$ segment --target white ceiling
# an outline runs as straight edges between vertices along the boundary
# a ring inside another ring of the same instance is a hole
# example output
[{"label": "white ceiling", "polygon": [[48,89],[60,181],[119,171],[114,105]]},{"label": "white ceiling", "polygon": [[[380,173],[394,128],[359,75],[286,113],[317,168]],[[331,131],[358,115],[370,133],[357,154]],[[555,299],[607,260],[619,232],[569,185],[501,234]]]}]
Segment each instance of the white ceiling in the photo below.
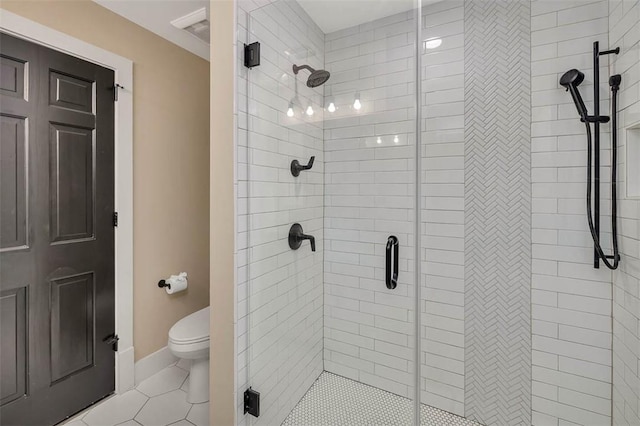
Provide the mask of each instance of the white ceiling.
[{"label": "white ceiling", "polygon": [[297,0],[300,5],[310,16],[322,30],[326,34],[343,29],[358,25],[388,16],[413,9],[415,7],[414,0]]},{"label": "white ceiling", "polygon": [[[209,11],[209,0],[92,0],[102,6],[147,29],[181,47],[209,61],[209,45],[186,31],[172,26],[170,22],[204,7]],[[326,34],[402,12],[410,10],[415,7],[415,0],[297,0],[302,7]],[[433,0],[421,0],[425,3],[436,2]]]},{"label": "white ceiling", "polygon": [[209,12],[209,0],[92,0],[108,9],[141,26],[185,49],[209,61],[209,45],[186,31],[174,27],[170,22],[205,6]]}]

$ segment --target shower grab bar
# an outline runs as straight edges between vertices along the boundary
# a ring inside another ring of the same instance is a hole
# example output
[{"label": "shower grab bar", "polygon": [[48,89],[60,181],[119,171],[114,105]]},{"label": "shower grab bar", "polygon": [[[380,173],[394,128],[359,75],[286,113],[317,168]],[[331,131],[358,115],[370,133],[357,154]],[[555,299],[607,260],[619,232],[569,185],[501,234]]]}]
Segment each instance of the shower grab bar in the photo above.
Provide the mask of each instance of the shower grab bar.
[{"label": "shower grab bar", "polygon": [[[386,285],[388,289],[394,289],[397,287],[398,273],[399,246],[397,237],[392,235],[388,237],[386,248]],[[393,261],[393,273],[392,270],[392,251],[394,252]]]}]

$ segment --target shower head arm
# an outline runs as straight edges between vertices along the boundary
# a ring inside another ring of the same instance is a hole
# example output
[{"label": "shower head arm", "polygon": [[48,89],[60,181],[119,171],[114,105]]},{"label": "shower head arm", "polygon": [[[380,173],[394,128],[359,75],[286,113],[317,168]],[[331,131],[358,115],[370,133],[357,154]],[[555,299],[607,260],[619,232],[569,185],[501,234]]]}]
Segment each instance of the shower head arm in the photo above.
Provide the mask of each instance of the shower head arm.
[{"label": "shower head arm", "polygon": [[297,75],[300,70],[305,69],[306,69],[312,73],[315,72],[315,69],[307,65],[303,65],[299,66],[294,64],[293,67],[293,73]]}]

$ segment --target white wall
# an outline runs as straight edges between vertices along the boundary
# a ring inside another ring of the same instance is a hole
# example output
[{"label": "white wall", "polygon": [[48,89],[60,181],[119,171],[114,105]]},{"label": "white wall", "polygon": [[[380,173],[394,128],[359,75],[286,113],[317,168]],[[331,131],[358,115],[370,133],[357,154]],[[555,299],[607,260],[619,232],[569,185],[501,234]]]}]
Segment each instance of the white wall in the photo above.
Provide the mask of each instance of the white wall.
[{"label": "white wall", "polygon": [[[627,198],[626,191],[627,164],[626,157],[626,127],[640,123],[640,5],[638,1],[610,1],[609,6],[609,35],[612,47],[620,46],[621,54],[614,58],[611,73],[622,74],[622,80],[618,104],[619,112],[619,169],[618,173],[619,181],[618,191],[619,205],[619,241],[622,258],[619,269],[613,273],[614,292],[613,297],[613,425],[633,425],[640,424],[640,255],[640,200]],[[630,172],[640,174],[639,164],[634,164],[635,168]]]},{"label": "white wall", "polygon": [[422,264],[421,319],[421,402],[464,416],[465,331],[464,322],[464,238],[465,234],[464,197],[464,105],[464,6],[461,0],[441,2],[423,7],[423,39],[438,37],[442,39],[441,47],[422,50],[422,157],[422,217],[421,258]]},{"label": "white wall", "polygon": [[[325,68],[333,74],[326,86],[327,101],[333,96],[338,109],[333,113],[325,112],[324,144],[325,148],[325,317],[324,354],[326,370],[407,397],[412,396],[414,348],[414,305],[415,295],[413,267],[415,168],[415,74],[411,71],[415,66],[415,27],[411,11],[326,35]],[[400,244],[399,283],[395,290],[387,289],[385,283],[385,247],[389,235],[396,235]],[[362,107],[359,111],[351,107],[359,90]]]},{"label": "white wall", "polygon": [[[238,323],[238,341],[237,416],[239,424],[248,424],[244,414],[242,394],[249,385],[261,393],[261,414],[252,424],[279,425],[323,370],[322,350],[323,344],[323,202],[324,182],[322,88],[310,89],[306,87],[307,71],[293,75],[292,64],[306,64],[320,69],[324,62],[324,35],[296,2],[269,2],[261,7],[251,1],[240,1],[238,9],[238,118],[237,151],[238,270],[237,275]],[[316,236],[317,252],[312,252],[307,241],[296,252],[290,249],[287,239],[290,227],[298,221],[306,233]],[[250,70],[244,67],[242,49],[247,40],[261,42],[261,65]],[[303,172],[296,178],[291,175],[290,164],[294,158],[305,164],[313,154],[316,158],[312,170]],[[289,102],[297,96],[294,118],[286,116]],[[316,113],[309,117],[301,112],[310,104]]]},{"label": "white wall", "polygon": [[[611,419],[611,272],[604,266],[597,270],[593,268],[593,246],[588,228],[585,210],[586,166],[586,135],[570,96],[558,83],[560,76],[569,69],[577,68],[586,74],[580,89],[589,109],[593,111],[592,43],[598,39],[603,50],[608,48],[608,1],[532,1],[532,216],[533,264],[532,300],[533,364],[533,421],[534,425],[609,424]],[[608,126],[604,125],[602,136],[602,198],[601,202],[603,245],[610,244],[610,226],[606,219],[609,212],[609,184],[610,167]],[[601,93],[603,113],[609,97],[607,87],[607,57],[601,59]]]}]

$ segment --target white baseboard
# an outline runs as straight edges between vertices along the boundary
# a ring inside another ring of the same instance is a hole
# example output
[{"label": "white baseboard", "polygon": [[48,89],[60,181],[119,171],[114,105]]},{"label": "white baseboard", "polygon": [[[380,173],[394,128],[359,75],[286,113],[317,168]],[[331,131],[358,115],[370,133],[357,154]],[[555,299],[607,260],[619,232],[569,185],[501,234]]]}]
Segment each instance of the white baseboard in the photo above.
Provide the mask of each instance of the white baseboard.
[{"label": "white baseboard", "polygon": [[116,352],[116,393],[120,394],[134,388],[134,373],[135,369],[134,364],[134,347],[132,346],[126,349]]},{"label": "white baseboard", "polygon": [[135,386],[147,378],[157,373],[163,369],[178,361],[178,358],[172,354],[167,346],[165,346],[159,350],[139,360],[135,364]]}]

